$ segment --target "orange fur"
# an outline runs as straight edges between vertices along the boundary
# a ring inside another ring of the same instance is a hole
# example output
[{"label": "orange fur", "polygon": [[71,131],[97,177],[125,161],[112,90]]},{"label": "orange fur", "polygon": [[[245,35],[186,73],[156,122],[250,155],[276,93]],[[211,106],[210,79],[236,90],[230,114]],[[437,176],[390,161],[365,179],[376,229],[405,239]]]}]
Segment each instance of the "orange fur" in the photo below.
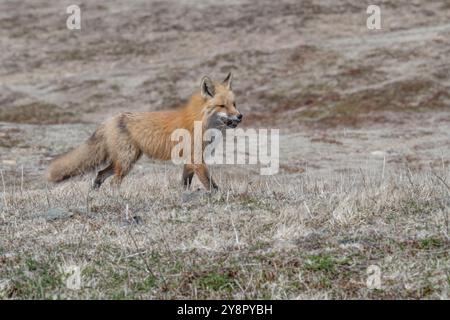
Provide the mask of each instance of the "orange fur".
[{"label": "orange fur", "polygon": [[[142,154],[154,159],[167,160],[171,159],[171,150],[177,142],[171,141],[171,135],[174,130],[182,128],[188,130],[193,138],[194,121],[202,121],[203,127],[217,126],[217,124],[212,125],[210,120],[219,114],[235,118],[240,115],[235,106],[233,93],[231,89],[231,75],[229,75],[225,82],[213,84],[207,77],[202,83],[202,91],[192,96],[185,107],[177,111],[157,112],[122,113],[113,117],[100,126],[90,139],[80,146],[66,154],[55,159],[50,165],[47,175],[49,181],[58,182],[106,164],[109,166],[98,173],[94,186],[99,187],[105,179],[114,174],[114,182],[119,184]],[[195,172],[207,190],[218,188],[210,176],[206,165],[202,163],[197,165],[185,165],[183,173],[184,185],[189,186]],[[213,97],[208,95],[209,91],[214,91]],[[223,127],[223,122],[219,122]]]}]

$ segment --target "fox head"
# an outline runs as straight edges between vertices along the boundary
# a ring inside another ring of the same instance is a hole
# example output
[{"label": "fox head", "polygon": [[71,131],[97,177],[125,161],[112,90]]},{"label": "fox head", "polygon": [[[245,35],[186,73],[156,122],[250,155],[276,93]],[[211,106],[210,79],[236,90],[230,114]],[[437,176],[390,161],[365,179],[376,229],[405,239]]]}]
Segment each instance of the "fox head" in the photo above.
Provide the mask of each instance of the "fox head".
[{"label": "fox head", "polygon": [[230,72],[223,82],[219,83],[215,83],[207,76],[203,77],[201,81],[201,95],[205,101],[203,108],[204,115],[207,120],[207,127],[220,129],[229,128],[235,128],[242,120],[243,116],[236,107],[235,96],[232,90],[232,75]]}]

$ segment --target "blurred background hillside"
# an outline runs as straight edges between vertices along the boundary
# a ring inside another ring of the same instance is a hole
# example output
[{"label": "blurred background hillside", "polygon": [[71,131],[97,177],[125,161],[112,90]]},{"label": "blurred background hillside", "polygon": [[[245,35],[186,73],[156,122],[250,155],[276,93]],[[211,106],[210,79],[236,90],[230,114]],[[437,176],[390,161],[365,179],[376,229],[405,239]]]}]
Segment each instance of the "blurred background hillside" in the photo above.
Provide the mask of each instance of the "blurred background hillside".
[{"label": "blurred background hillside", "polygon": [[30,2],[4,1],[0,1],[0,121],[13,123],[54,124],[102,121],[107,116],[120,111],[155,110],[177,107],[198,87],[199,79],[205,74],[220,79],[233,70],[239,107],[247,114],[245,125],[277,126],[294,132],[310,125],[344,126],[361,126],[367,123],[380,122],[388,124],[408,121],[409,117],[427,118],[430,114],[446,110],[449,105],[450,67],[450,6],[448,1],[379,1],[382,15],[382,30],[368,30],[366,26],[366,7],[372,1],[301,1],[287,0],[276,2],[265,0],[256,2],[243,0],[219,1],[85,1],[81,3],[81,30],[67,30],[65,8],[73,2],[40,0]]}]

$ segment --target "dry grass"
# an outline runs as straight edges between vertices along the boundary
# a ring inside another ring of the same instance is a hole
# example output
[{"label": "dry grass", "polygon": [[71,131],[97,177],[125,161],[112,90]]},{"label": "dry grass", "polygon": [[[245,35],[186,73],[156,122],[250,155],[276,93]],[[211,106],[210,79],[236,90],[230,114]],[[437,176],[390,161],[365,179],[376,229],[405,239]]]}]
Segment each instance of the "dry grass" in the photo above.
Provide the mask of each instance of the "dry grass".
[{"label": "dry grass", "polygon": [[[449,190],[444,179],[449,179],[448,174],[397,172],[376,173],[367,171],[359,174],[321,177],[305,173],[294,179],[290,176],[244,179],[226,174],[227,170],[220,169],[222,191],[212,195],[197,191],[183,191],[177,183],[179,172],[172,167],[145,175],[139,172],[131,176],[119,191],[106,187],[98,192],[89,191],[89,180],[85,178],[47,189],[6,191],[2,195],[0,210],[0,269],[1,297],[7,298],[273,298],[447,298],[450,277],[449,270]],[[82,266],[82,286],[80,290],[67,290],[60,267],[68,264]],[[367,289],[367,267],[378,264],[382,272],[382,288],[378,290]],[[49,208],[62,208],[66,214],[55,218],[48,215]]]}]

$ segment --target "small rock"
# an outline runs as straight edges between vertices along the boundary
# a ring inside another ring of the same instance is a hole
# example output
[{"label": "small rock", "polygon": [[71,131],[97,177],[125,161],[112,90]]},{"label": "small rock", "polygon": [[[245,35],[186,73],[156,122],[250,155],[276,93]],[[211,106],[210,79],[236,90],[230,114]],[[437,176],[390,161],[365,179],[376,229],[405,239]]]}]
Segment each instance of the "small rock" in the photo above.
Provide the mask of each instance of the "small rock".
[{"label": "small rock", "polygon": [[60,219],[65,219],[69,218],[73,216],[73,213],[65,209],[61,208],[50,208],[46,213],[46,220],[49,221],[54,221]]}]

